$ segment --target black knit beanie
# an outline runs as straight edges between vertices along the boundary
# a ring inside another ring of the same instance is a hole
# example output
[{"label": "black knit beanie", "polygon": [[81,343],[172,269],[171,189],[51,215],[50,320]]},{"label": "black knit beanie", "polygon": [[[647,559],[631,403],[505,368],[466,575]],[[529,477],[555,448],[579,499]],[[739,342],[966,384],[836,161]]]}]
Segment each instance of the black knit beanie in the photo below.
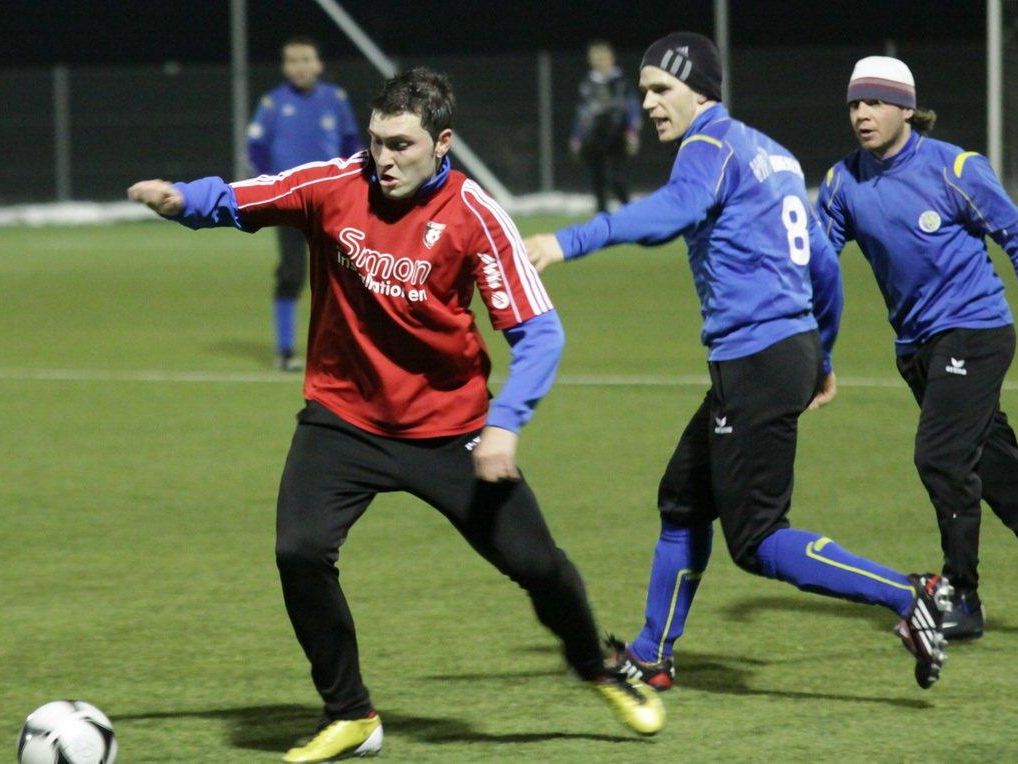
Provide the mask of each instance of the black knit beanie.
[{"label": "black knit beanie", "polygon": [[713,100],[721,101],[722,66],[719,52],[713,41],[706,37],[692,32],[675,32],[657,40],[648,47],[642,59],[640,67],[653,66],[661,69],[683,82],[693,90]]}]

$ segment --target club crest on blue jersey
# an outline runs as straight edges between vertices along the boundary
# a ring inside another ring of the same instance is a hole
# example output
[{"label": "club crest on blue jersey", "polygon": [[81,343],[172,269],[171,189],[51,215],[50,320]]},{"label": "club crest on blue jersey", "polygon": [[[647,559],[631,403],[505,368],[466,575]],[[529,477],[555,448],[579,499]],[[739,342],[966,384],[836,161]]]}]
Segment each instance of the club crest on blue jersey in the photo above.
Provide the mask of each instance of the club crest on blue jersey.
[{"label": "club crest on blue jersey", "polygon": [[433,248],[440,238],[447,225],[429,221],[426,223],[423,241],[424,245],[429,249]]},{"label": "club crest on blue jersey", "polygon": [[919,228],[926,233],[932,233],[936,231],[941,227],[942,219],[938,212],[932,210],[926,210],[919,215],[918,222]]}]

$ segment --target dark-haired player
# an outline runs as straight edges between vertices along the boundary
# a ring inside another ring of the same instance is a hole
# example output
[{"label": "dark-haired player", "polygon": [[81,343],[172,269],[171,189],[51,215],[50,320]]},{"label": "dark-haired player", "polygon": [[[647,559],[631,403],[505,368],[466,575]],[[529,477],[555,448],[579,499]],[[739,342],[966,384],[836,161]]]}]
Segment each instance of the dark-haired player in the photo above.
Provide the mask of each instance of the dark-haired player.
[{"label": "dark-haired player", "polygon": [[[596,626],[578,571],[552,539],[535,498],[515,465],[518,433],[552,383],[564,339],[560,323],[511,219],[478,185],[449,167],[454,99],[447,78],[425,69],[414,69],[388,80],[372,104],[369,154],[307,165],[277,175],[231,184],[212,177],[186,184],[147,180],[131,187],[129,196],[190,227],[225,225],[251,231],[266,225],[287,225],[301,230],[311,244],[311,316],[304,392],[307,404],[301,413],[283,474],[278,504],[276,553],[288,614],[312,667],[312,678],[325,703],[326,722],[311,741],[286,753],[286,762],[318,762],[344,755],[378,752],[383,729],[360,674],[354,622],[337,578],[337,549],[378,492],[411,492],[443,513],[474,549],[528,592],[539,620],[561,639],[568,664],[637,732],[653,735],[663,725],[663,707],[650,688],[605,667]],[[486,382],[491,364],[469,303],[479,289],[493,324],[513,347],[509,375],[498,396],[490,401]]]}]

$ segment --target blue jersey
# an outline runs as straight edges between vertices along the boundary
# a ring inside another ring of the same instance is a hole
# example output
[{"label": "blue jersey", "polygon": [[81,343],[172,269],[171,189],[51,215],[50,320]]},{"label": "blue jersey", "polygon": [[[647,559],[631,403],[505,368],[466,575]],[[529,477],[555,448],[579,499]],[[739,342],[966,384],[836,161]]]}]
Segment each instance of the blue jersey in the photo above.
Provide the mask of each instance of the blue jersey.
[{"label": "blue jersey", "polygon": [[695,118],[681,141],[668,183],[664,187],[612,214],[603,213],[584,224],[562,229],[555,234],[568,260],[614,243],[637,242],[649,246],[684,236],[704,322],[701,337],[709,352],[709,360],[729,360],[750,355],[794,334],[820,328],[827,371],[841,313],[842,291],[837,257],[811,212],[800,164],[786,149],[755,129],[731,118],[723,105],[717,103]]},{"label": "blue jersey", "polygon": [[891,325],[897,334],[896,348],[899,355],[911,354],[934,334],[953,328],[993,328],[1014,322],[1004,295],[1004,287],[989,258],[983,237],[989,235],[1005,250],[1018,270],[1018,210],[1004,191],[985,157],[913,132],[902,151],[884,161],[861,149],[855,150],[828,172],[818,200],[818,215],[838,253],[848,240],[855,239],[873,270],[887,306]]},{"label": "blue jersey", "polygon": [[332,84],[320,82],[308,91],[302,91],[286,83],[264,95],[247,131],[248,156],[256,172],[263,174],[274,174],[310,162],[350,156],[363,148],[353,113],[344,91]]}]

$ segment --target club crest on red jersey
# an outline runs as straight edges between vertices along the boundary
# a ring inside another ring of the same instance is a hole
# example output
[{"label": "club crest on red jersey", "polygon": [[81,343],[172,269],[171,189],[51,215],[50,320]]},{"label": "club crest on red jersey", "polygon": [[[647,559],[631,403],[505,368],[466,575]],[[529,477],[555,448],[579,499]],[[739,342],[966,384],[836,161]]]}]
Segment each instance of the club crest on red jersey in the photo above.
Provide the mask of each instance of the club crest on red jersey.
[{"label": "club crest on red jersey", "polygon": [[426,224],[423,239],[424,245],[429,249],[433,248],[438,241],[447,225],[429,221]]}]

